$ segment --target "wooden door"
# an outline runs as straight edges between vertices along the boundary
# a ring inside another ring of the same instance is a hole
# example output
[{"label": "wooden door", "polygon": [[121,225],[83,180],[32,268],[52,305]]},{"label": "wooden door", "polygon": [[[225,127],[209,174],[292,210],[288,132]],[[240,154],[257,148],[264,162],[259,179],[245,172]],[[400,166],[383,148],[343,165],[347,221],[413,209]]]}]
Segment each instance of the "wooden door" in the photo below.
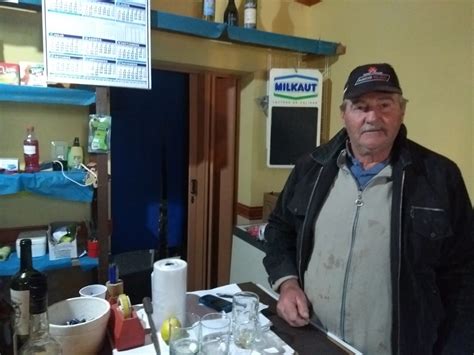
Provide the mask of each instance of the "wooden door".
[{"label": "wooden door", "polygon": [[229,279],[235,192],[235,169],[238,83],[236,77],[207,73],[190,75],[189,172],[188,219],[187,253],[188,269],[188,290],[205,289],[228,283]]}]

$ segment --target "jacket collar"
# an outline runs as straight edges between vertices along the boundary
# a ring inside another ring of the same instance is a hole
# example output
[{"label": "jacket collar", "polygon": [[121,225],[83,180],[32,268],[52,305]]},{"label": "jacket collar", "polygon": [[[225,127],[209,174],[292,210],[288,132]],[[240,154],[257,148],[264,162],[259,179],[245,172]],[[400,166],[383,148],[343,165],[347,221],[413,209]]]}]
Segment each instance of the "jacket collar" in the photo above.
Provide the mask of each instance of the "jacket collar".
[{"label": "jacket collar", "polygon": [[[316,148],[311,154],[312,159],[321,164],[325,165],[332,161],[336,161],[341,150],[345,148],[348,137],[346,129],[342,128],[337,134],[326,143]],[[393,145],[392,151],[391,164],[400,163],[403,168],[412,163],[412,157],[408,149],[407,142],[408,142],[406,125],[402,124]]]}]

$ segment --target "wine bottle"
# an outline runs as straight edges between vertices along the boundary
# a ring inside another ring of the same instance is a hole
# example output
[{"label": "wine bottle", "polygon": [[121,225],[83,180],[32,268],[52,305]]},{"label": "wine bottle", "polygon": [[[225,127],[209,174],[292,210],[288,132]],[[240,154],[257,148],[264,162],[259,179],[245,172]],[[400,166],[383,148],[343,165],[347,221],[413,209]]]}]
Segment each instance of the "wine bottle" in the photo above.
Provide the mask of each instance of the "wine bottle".
[{"label": "wine bottle", "polygon": [[238,26],[238,11],[236,6],[234,0],[228,0],[228,3],[224,13],[224,23],[225,23],[229,26]]},{"label": "wine bottle", "polygon": [[31,239],[22,239],[20,242],[20,269],[16,274],[12,276],[10,284],[10,296],[12,304],[15,310],[15,331],[17,348],[19,348],[25,343],[28,338],[29,330],[30,292],[30,279],[36,275],[44,275],[32,267],[32,262]]},{"label": "wine bottle", "polygon": [[25,165],[25,172],[36,172],[40,171],[39,160],[39,144],[37,139],[35,135],[34,128],[33,126],[28,126],[27,129],[25,138],[23,144],[24,155]]},{"label": "wine bottle", "polygon": [[30,309],[29,332],[29,336],[28,340],[21,348],[19,354],[22,355],[58,355],[62,354],[61,345],[49,334],[49,325],[47,309],[48,308],[47,295],[47,279],[45,275],[40,273],[36,273],[30,277],[29,281],[30,297]]},{"label": "wine bottle", "polygon": [[203,19],[209,21],[214,21],[215,17],[215,0],[203,0],[203,8],[202,12],[203,14]]},{"label": "wine bottle", "polygon": [[3,295],[3,285],[0,284],[0,343],[0,355],[12,355],[15,353],[14,334],[14,327],[15,313],[13,307],[4,299]]},{"label": "wine bottle", "polygon": [[254,29],[256,28],[257,18],[257,0],[245,0],[244,7],[244,28],[250,28]]}]

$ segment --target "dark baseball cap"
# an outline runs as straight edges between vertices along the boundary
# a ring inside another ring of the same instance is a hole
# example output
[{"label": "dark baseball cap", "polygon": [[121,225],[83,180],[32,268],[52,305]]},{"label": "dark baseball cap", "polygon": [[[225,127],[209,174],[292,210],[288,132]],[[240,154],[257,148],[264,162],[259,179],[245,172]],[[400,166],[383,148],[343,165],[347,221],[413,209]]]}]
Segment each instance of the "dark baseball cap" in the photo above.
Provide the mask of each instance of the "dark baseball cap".
[{"label": "dark baseball cap", "polygon": [[345,85],[343,93],[343,99],[353,99],[370,92],[378,91],[402,94],[402,92],[397,75],[396,75],[395,71],[391,65],[386,63],[379,63],[377,64],[368,64],[359,66],[352,70]]}]

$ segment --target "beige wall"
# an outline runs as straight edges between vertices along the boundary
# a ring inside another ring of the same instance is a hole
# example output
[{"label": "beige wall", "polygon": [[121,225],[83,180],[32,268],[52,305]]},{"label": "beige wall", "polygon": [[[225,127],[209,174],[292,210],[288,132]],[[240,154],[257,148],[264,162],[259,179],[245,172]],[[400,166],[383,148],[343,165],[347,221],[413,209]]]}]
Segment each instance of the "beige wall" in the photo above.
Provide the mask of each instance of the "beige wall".
[{"label": "beige wall", "polygon": [[470,0],[326,0],[311,8],[311,28],[308,36],[343,42],[347,47],[347,53],[339,57],[331,68],[331,77],[333,85],[333,100],[331,104],[331,135],[341,128],[341,123],[338,117],[338,107],[345,79],[352,68],[360,64],[371,62],[389,62],[396,68],[405,96],[410,100],[405,120],[410,138],[454,160],[461,169],[472,200],[474,196],[474,148],[473,144],[474,122],[474,98],[473,94],[474,76],[474,2]]}]

